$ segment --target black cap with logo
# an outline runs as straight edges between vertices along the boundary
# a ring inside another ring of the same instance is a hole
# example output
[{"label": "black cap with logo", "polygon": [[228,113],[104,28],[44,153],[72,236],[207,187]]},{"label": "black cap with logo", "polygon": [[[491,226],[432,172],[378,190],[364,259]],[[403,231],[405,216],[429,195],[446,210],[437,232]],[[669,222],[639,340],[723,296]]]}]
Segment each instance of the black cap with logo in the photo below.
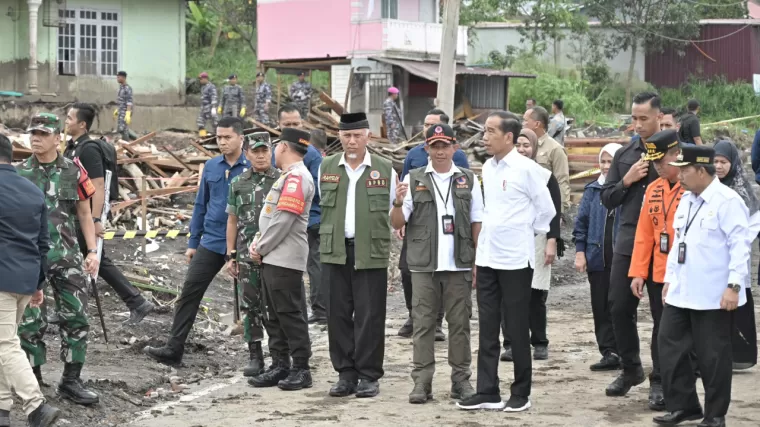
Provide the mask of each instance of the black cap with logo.
[{"label": "black cap with logo", "polygon": [[684,144],[681,148],[681,152],[678,156],[675,162],[671,162],[669,165],[681,167],[692,165],[697,165],[704,166],[713,164],[715,152],[714,148],[709,146],[700,146],[688,144]]}]

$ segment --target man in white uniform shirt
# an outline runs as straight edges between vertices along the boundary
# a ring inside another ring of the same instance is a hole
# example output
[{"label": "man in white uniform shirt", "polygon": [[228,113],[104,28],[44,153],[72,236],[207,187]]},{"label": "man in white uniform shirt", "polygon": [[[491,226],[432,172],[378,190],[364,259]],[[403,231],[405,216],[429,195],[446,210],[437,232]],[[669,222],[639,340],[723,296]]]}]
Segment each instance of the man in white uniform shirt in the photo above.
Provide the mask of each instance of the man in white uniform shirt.
[{"label": "man in white uniform shirt", "polygon": [[703,414],[695,386],[696,379],[688,353],[694,348],[705,391],[704,419],[698,427],[722,427],[730,404],[732,376],[732,338],[734,309],[746,303],[745,287],[751,248],[748,238],[748,209],[742,198],[733,190],[719,182],[713,165],[714,149],[706,146],[684,145],[677,161],[670,164],[681,168],[679,179],[686,190],[678,207],[674,218],[675,241],[668,257],[663,292],[664,306],[658,339],[661,369],[667,414],[653,418],[656,424],[674,425],[684,421],[702,418]]},{"label": "man in white uniform shirt", "polygon": [[[515,147],[522,125],[507,112],[494,112],[488,118],[485,124],[484,143],[488,154],[494,156],[483,164],[484,210],[482,228],[478,241],[476,259],[476,283],[480,333],[478,358],[477,395],[456,404],[463,409],[503,409],[508,412],[523,411],[531,407],[530,399],[532,368],[529,327],[529,309],[533,268],[535,262],[534,235],[549,232],[550,222],[556,212],[540,165],[518,153]],[[505,406],[501,399],[498,375],[499,351],[499,337],[502,308],[505,312],[514,360],[514,381],[511,386],[511,395]]]},{"label": "man in white uniform shirt", "polygon": [[470,321],[471,310],[472,268],[475,258],[476,243],[480,231],[483,212],[483,197],[478,180],[471,170],[454,166],[453,157],[458,147],[454,133],[449,125],[441,123],[431,126],[426,133],[426,142],[431,160],[426,167],[412,170],[397,187],[396,196],[391,213],[391,223],[396,230],[405,226],[408,237],[407,262],[412,276],[413,366],[412,376],[415,386],[409,397],[409,403],[424,403],[432,397],[432,381],[435,368],[434,345],[437,319],[442,299],[447,319],[449,336],[448,361],[452,369],[450,398],[466,400],[476,394],[469,381],[471,374]]}]

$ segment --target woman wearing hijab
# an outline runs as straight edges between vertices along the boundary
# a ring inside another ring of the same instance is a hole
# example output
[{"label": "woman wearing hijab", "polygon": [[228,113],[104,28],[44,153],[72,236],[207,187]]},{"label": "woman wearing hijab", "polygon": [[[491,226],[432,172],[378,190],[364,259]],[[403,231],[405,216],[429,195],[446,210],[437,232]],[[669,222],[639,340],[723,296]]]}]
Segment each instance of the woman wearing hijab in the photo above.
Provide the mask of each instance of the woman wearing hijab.
[{"label": "woman wearing hijab", "polygon": [[[748,239],[753,242],[760,231],[760,202],[744,172],[739,151],[732,141],[723,140],[716,143],[714,147],[715,151],[714,163],[716,170],[716,174],[722,183],[731,188],[743,199],[749,210],[750,220],[749,226],[750,232]],[[733,355],[733,369],[749,369],[757,363],[757,339],[754,308],[751,290],[751,274],[745,284],[747,299],[747,303],[737,309],[735,316],[735,327],[732,339]]]},{"label": "woman wearing hijab", "polygon": [[[535,239],[536,263],[533,274],[530,307],[530,321],[531,343],[534,348],[534,360],[546,360],[548,356],[547,317],[546,303],[551,279],[551,265],[558,253],[558,245],[563,246],[560,236],[561,194],[558,182],[549,170],[541,169],[545,175],[545,179],[557,213],[550,225],[549,233],[536,235]],[[522,129],[515,147],[520,154],[535,161],[538,137],[531,129]],[[510,339],[506,333],[506,325],[503,317],[502,328],[504,332],[504,343],[505,353],[501,360],[511,360],[511,354]],[[562,256],[562,248],[558,254]]]},{"label": "woman wearing hijab", "polygon": [[598,179],[586,185],[580,204],[573,233],[576,250],[575,268],[579,273],[587,272],[590,285],[592,310],[597,344],[602,357],[600,361],[589,366],[592,371],[604,371],[620,369],[620,359],[617,353],[616,343],[611,320],[608,298],[614,236],[617,232],[619,224],[615,210],[607,210],[602,204],[600,198],[601,191],[615,154],[622,146],[616,143],[610,143],[603,147],[599,155],[599,167],[601,172]]}]

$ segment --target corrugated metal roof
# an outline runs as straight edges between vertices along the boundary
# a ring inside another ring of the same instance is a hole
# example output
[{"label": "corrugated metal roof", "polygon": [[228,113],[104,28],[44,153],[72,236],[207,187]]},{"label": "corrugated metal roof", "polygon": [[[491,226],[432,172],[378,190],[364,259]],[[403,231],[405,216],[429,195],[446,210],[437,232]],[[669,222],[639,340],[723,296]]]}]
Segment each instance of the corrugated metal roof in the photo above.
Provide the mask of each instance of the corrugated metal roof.
[{"label": "corrugated metal roof", "polygon": [[[388,64],[397,66],[402,68],[413,74],[431,81],[437,82],[439,73],[439,63],[431,61],[420,61],[393,59],[378,57],[374,57],[370,59]],[[456,70],[456,75],[478,75],[492,77],[523,78],[534,78],[537,76],[530,74],[513,72],[511,71],[461,65],[457,63]]]}]

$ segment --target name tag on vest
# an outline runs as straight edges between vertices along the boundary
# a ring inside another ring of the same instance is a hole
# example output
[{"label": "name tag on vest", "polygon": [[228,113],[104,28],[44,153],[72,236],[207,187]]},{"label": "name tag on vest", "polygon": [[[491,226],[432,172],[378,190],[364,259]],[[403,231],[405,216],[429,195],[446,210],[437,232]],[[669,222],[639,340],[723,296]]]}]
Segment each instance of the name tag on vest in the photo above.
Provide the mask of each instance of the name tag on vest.
[{"label": "name tag on vest", "polygon": [[339,183],[340,179],[340,175],[338,174],[323,174],[321,177],[321,182],[334,183]]},{"label": "name tag on vest", "polygon": [[384,188],[388,186],[388,180],[384,178],[372,179],[371,178],[366,180],[366,187],[369,188]]}]

